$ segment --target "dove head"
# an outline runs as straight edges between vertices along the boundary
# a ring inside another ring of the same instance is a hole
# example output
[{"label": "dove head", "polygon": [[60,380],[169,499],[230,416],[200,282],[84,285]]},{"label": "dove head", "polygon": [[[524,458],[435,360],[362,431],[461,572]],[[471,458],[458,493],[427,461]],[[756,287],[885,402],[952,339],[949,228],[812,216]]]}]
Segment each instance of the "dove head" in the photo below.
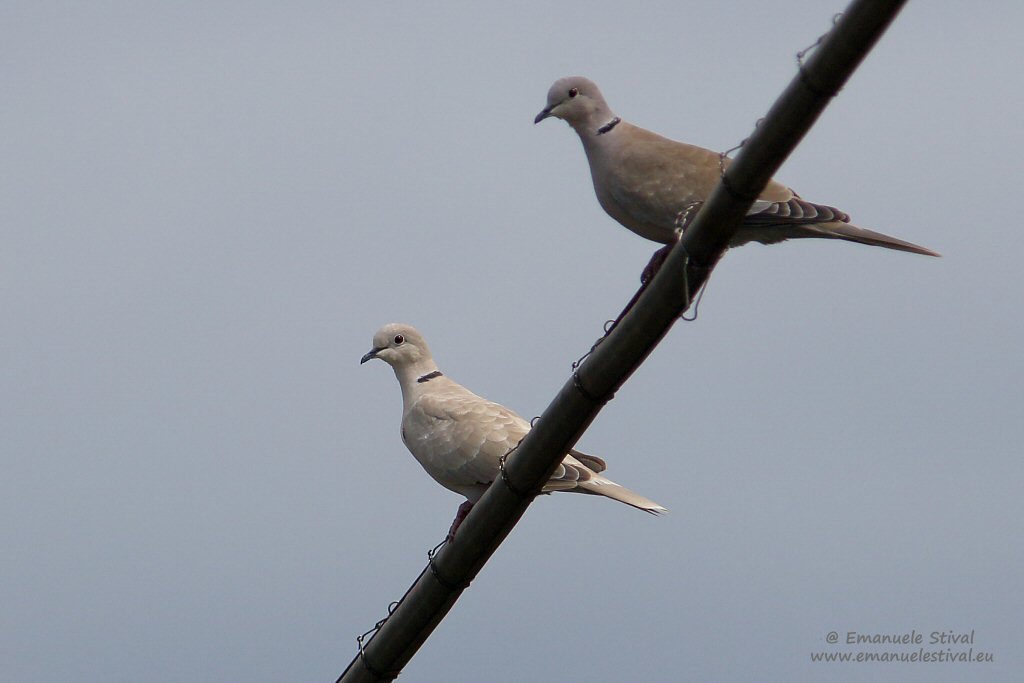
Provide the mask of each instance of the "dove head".
[{"label": "dove head", "polygon": [[535,124],[549,117],[560,118],[568,123],[581,135],[586,131],[593,133],[615,118],[595,83],[584,77],[574,76],[557,80],[550,88],[547,97],[547,106],[535,117]]},{"label": "dove head", "polygon": [[406,369],[418,370],[422,367],[430,366],[429,370],[435,370],[433,361],[430,352],[422,335],[411,325],[396,323],[392,323],[382,327],[373,335],[373,348],[361,358],[361,364],[376,358],[384,361],[393,367],[397,373]]}]

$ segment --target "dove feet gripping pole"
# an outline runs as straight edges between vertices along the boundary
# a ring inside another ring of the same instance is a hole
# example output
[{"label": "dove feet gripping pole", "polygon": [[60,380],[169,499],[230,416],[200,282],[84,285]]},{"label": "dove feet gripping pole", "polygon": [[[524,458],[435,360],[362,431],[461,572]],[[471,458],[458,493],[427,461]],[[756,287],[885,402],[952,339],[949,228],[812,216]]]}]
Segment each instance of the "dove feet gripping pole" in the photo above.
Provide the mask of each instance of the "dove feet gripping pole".
[{"label": "dove feet gripping pole", "polygon": [[656,251],[652,256],[642,272],[640,280],[641,285],[623,309],[613,321],[606,331],[606,335],[614,329],[640,298],[664,263],[674,244],[670,244],[664,246]]},{"label": "dove feet gripping pole", "polygon": [[655,252],[644,269],[641,276],[641,292],[643,291],[661,268],[665,261],[674,244],[670,244],[662,247]]},{"label": "dove feet gripping pole", "polygon": [[[641,286],[608,328],[606,335],[613,330],[633,307],[647,289],[654,278],[664,265],[675,244],[669,244],[656,251],[652,256],[641,276]],[[683,265],[684,271],[683,314],[689,309],[691,304],[697,297],[697,293],[702,285],[691,288],[690,283],[704,283],[714,266],[704,266],[687,254]],[[698,277],[690,278],[691,270]]]},{"label": "dove feet gripping pole", "polygon": [[447,536],[447,540],[451,541],[454,537],[459,527],[469,513],[473,506],[473,503],[467,500],[461,504],[452,523]]}]

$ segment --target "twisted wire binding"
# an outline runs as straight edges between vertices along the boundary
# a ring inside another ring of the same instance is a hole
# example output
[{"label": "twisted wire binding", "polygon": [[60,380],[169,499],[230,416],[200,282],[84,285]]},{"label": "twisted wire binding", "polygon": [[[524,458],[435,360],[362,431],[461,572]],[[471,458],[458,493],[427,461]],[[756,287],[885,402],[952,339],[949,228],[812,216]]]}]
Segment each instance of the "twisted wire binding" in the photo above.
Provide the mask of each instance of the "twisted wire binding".
[{"label": "twisted wire binding", "polygon": [[433,558],[440,549],[449,542],[449,539],[446,537],[432,549],[428,551],[428,560],[432,560]]},{"label": "twisted wire binding", "polygon": [[357,637],[358,656],[363,665],[370,674],[378,678],[385,680],[392,680],[398,677],[401,671],[384,671],[379,669],[370,663],[365,654],[364,643],[371,634],[375,635],[388,620],[397,608],[401,601],[394,601],[389,604],[387,616],[377,622],[374,627]]},{"label": "twisted wire binding", "polygon": [[[815,42],[805,48],[798,51],[795,56],[801,80],[813,93],[823,96],[834,96],[837,92],[826,92],[821,88],[813,83],[806,77],[805,66],[805,57],[812,51],[823,43],[831,32],[831,28],[819,36]],[[749,141],[749,136],[735,146],[719,154],[719,163],[721,180],[730,193],[738,198],[743,199],[737,195],[731,186],[725,174],[725,162],[729,154],[742,148]],[[843,12],[839,12],[832,16],[832,26],[835,27],[843,16]],[[762,116],[755,124],[755,129],[761,125],[764,120]]]},{"label": "twisted wire binding", "polygon": [[[520,499],[528,499],[530,495],[520,490],[512,484],[508,476],[507,471],[505,466],[507,458],[512,453],[519,447],[519,443],[506,451],[499,459],[499,467],[500,477],[507,489]],[[531,427],[533,426],[533,422],[540,418],[534,418],[534,421],[531,421]]]},{"label": "twisted wire binding", "polygon": [[[683,209],[677,215],[674,224],[674,228],[679,240],[684,233],[686,229],[692,221],[695,215],[695,211],[703,205],[703,201],[692,201],[687,203]],[[720,164],[721,162],[721,155],[720,156]]]},{"label": "twisted wire binding", "polygon": [[590,349],[579,358],[571,364],[571,367],[574,386],[580,393],[585,398],[591,401],[602,405],[614,398],[614,392],[605,397],[598,396],[586,389],[583,385],[578,371],[585,361],[608,336],[618,323],[618,320],[606,320],[602,328],[604,333],[592,344]]},{"label": "twisted wire binding", "polygon": [[598,396],[586,389],[583,385],[577,369],[572,372],[574,386],[581,395],[588,400],[594,403],[600,404],[604,404],[611,400],[615,394],[611,394],[605,397]]},{"label": "twisted wire binding", "polygon": [[572,362],[571,367],[574,377],[576,377],[576,372],[583,363],[594,351],[601,342],[610,332],[610,330],[614,328],[615,321],[612,321],[612,327],[608,328],[608,321],[606,321],[604,329],[604,334],[591,346],[589,350],[576,360]]},{"label": "twisted wire binding", "polygon": [[583,397],[592,402],[597,404],[604,405],[614,398],[614,391],[604,396],[598,396],[584,387],[579,373],[579,369],[587,357],[591,355],[601,341],[608,335],[607,331],[604,336],[597,341],[583,356],[572,364],[572,372],[573,384],[576,389]]},{"label": "twisted wire binding", "polygon": [[[526,499],[532,497],[532,494],[524,492],[513,485],[510,480],[506,468],[506,459],[521,445],[521,440],[517,444],[506,451],[498,460],[500,477],[507,489],[520,499]],[[537,422],[541,419],[540,416],[534,416],[530,421],[531,429],[536,426]]]},{"label": "twisted wire binding", "polygon": [[[736,151],[742,149],[749,140],[751,136],[747,136],[741,140],[738,144],[724,151],[719,153],[719,160],[720,180],[730,195],[737,199],[742,200],[749,199],[740,195],[732,186],[726,173],[726,161],[731,153]],[[754,131],[766,120],[763,116],[755,121]],[[755,197],[750,199],[757,199]]]},{"label": "twisted wire binding", "polygon": [[[682,321],[692,322],[697,320],[700,302],[707,287],[707,279],[702,285],[698,292],[695,300],[691,301],[689,290],[688,268],[693,261],[687,252],[683,268],[685,305],[683,314],[679,315]],[[675,224],[677,232],[681,238],[687,227],[693,218],[692,214],[694,210],[700,206],[703,202],[691,202],[685,209],[678,214]],[[687,316],[686,312],[693,304],[693,316]],[[729,150],[720,155],[720,160],[727,154],[734,150]],[[732,149],[740,148],[746,141],[745,140]]]},{"label": "twisted wire binding", "polygon": [[[680,319],[687,322],[693,322],[697,320],[699,311],[699,306],[705,291],[706,291],[710,276],[710,274],[701,286],[693,303],[693,312],[692,316],[687,316],[686,311],[680,315]],[[687,310],[690,305],[688,287],[688,279],[686,283],[687,299]]]},{"label": "twisted wire binding", "polygon": [[451,580],[441,574],[435,564],[434,559],[438,551],[449,542],[447,537],[432,549],[428,551],[428,569],[440,585],[449,590],[462,590],[469,586],[469,581],[457,582]]},{"label": "twisted wire binding", "polygon": [[[806,55],[822,44],[832,30],[830,29],[819,36],[815,42],[796,53],[796,58],[798,67],[802,72],[804,65],[804,59]],[[834,28],[843,16],[842,11],[832,16],[832,24]]]},{"label": "twisted wire binding", "polygon": [[[691,301],[689,290],[689,285],[688,270],[692,261],[687,253],[683,268],[685,304],[683,313],[678,317],[682,320],[688,322],[693,322],[697,320],[699,312],[699,306],[708,285],[710,278],[709,274],[698,291],[695,299]],[[692,316],[688,316],[686,311],[690,309],[692,303],[693,309]]]},{"label": "twisted wire binding", "polygon": [[[801,82],[810,90],[815,94],[821,97],[834,97],[839,91],[827,91],[811,81],[807,76],[805,69],[805,57],[812,51],[821,45],[832,31],[832,29],[830,29],[818,37],[814,43],[799,51],[795,55]],[[843,16],[842,12],[833,15],[832,20],[832,26],[835,27]]]}]

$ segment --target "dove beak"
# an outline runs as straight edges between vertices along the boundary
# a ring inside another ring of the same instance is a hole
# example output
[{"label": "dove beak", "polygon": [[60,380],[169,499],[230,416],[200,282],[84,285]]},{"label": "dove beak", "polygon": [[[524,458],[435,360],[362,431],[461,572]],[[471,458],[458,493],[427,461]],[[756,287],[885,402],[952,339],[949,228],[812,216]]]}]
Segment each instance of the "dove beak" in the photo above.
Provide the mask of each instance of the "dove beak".
[{"label": "dove beak", "polygon": [[544,109],[535,117],[534,122],[536,124],[543,120],[552,116],[551,109],[553,108],[550,106]]},{"label": "dove beak", "polygon": [[383,349],[377,348],[373,348],[361,358],[360,363],[361,365],[368,361],[377,358],[379,352]]}]

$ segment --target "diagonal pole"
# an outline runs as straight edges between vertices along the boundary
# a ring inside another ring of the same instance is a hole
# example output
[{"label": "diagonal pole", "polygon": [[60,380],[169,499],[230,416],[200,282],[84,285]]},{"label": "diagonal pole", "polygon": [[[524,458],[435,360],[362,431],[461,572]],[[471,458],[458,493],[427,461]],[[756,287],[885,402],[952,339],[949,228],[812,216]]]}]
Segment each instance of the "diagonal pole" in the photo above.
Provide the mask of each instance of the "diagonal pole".
[{"label": "diagonal pole", "polygon": [[547,479],[618,388],[630,377],[688,306],[724,252],[751,204],[896,16],[906,0],[854,0],[838,22],[799,71],[739,153],[708,200],[667,257],[665,263],[619,324],[596,345],[586,362],[577,369],[507,461],[501,474],[468,515],[453,540],[430,558],[430,562],[379,629],[341,675],[337,683],[392,680],[401,671],[522,516]]}]

